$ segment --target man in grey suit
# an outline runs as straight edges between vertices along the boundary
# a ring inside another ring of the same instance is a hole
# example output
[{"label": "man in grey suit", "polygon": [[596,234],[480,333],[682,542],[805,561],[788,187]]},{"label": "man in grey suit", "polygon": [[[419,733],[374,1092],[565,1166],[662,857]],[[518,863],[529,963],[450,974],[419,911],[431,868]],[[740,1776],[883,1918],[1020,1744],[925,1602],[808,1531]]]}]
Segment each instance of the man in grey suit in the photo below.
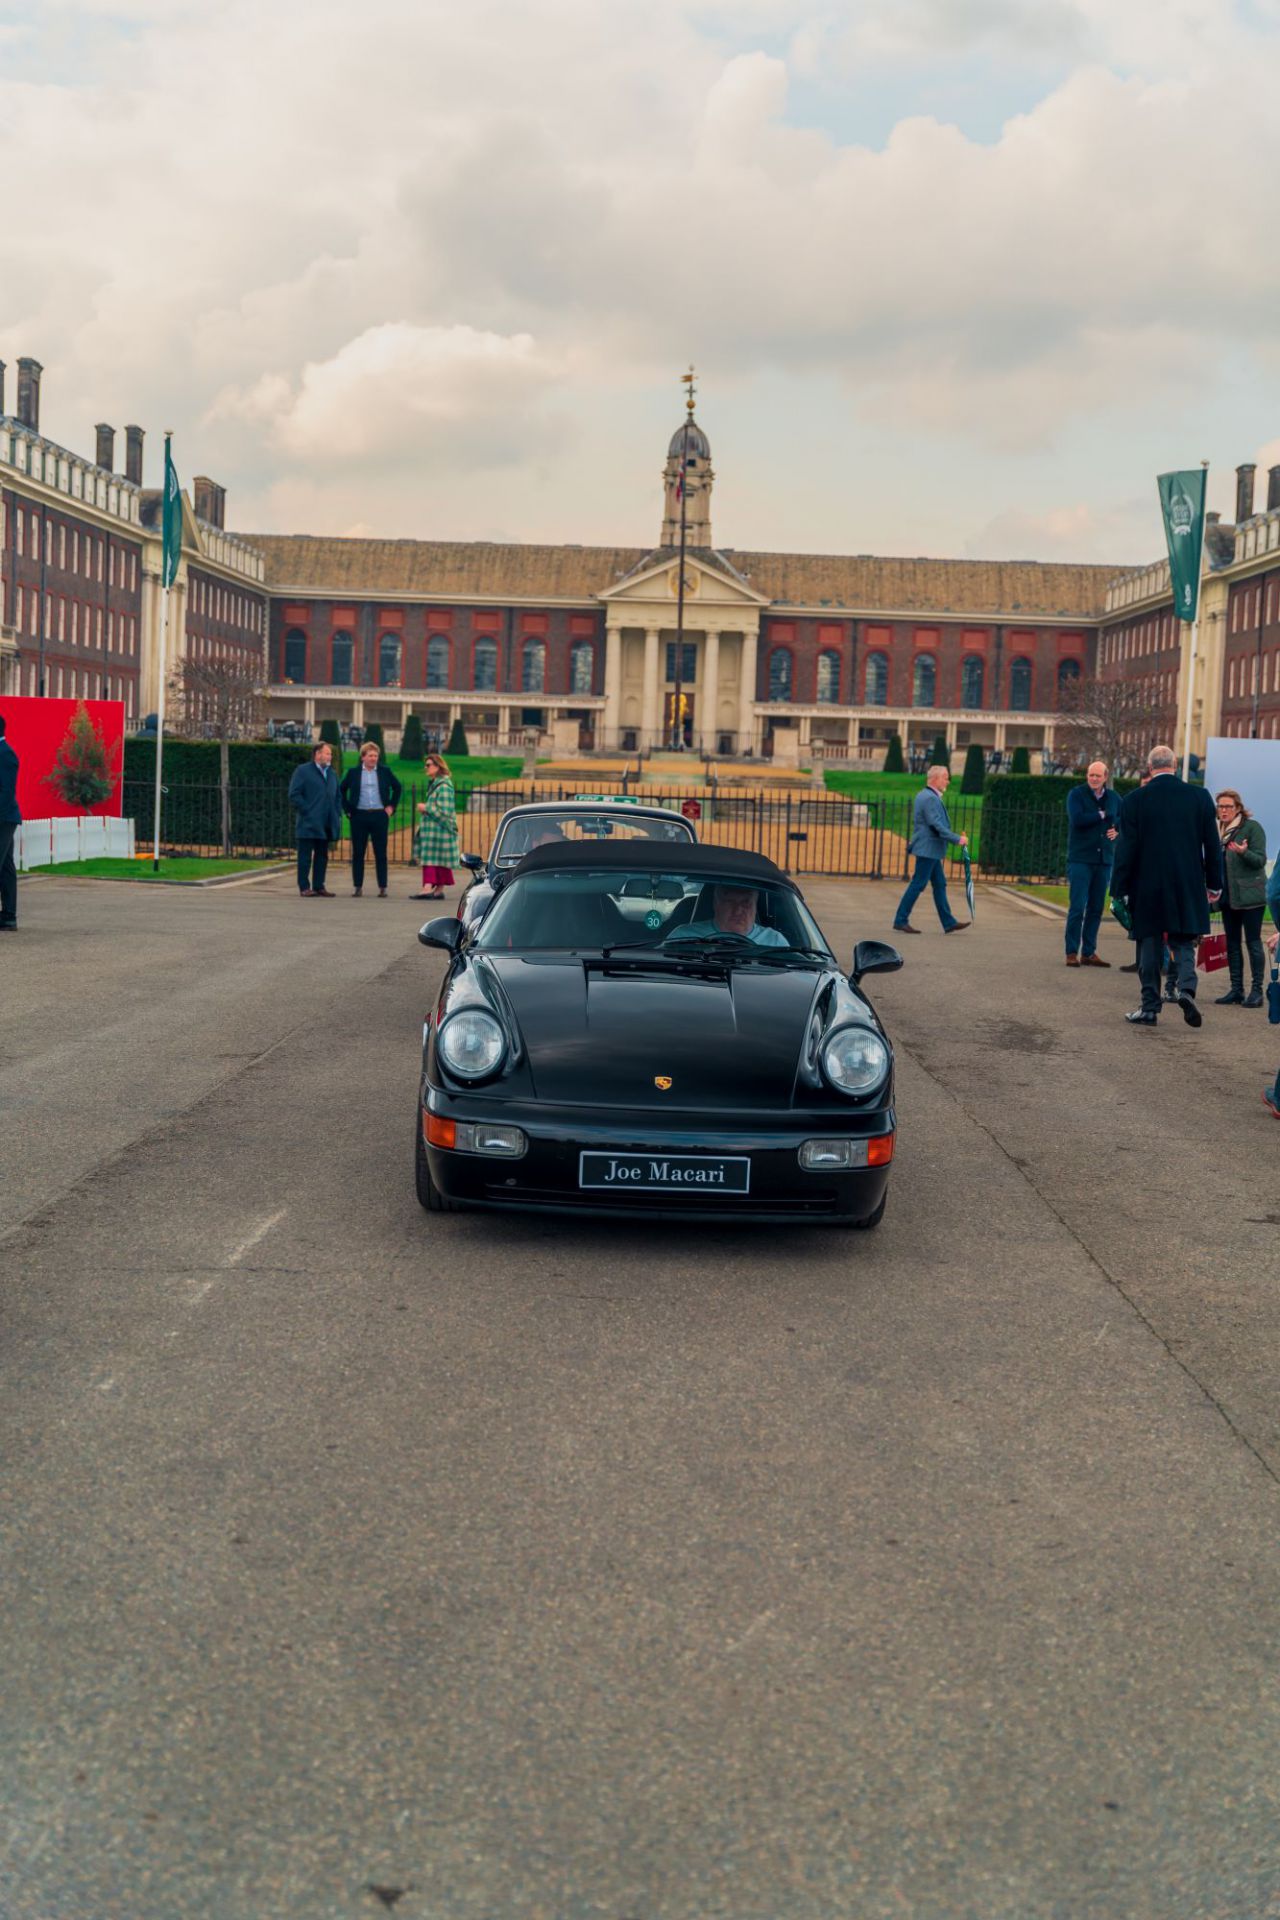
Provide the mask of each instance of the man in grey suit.
[{"label": "man in grey suit", "polygon": [[320,742],[314,747],[310,763],[297,767],[290,781],[289,798],[297,817],[296,829],[298,886],[301,897],[334,897],[324,884],[327,868],[329,843],[339,838],[341,830],[341,807],[338,781],[331,767],[332,749],[328,742]]},{"label": "man in grey suit", "polygon": [[19,758],[5,738],[6,726],[4,717],[0,714],[0,931],[17,931],[17,875],[13,849],[17,827],[22,823],[16,795]]},{"label": "man in grey suit", "polygon": [[914,934],[921,931],[908,923],[911,909],[926,886],[930,885],[944,933],[948,934],[966,929],[970,922],[957,920],[952,914],[947,897],[944,860],[948,845],[967,847],[967,835],[953,831],[943,799],[950,777],[948,769],[935,765],[928,773],[926,786],[916,797],[913,812],[913,831],[908,851],[915,856],[914,872],[896,912],[894,926],[896,932]]}]

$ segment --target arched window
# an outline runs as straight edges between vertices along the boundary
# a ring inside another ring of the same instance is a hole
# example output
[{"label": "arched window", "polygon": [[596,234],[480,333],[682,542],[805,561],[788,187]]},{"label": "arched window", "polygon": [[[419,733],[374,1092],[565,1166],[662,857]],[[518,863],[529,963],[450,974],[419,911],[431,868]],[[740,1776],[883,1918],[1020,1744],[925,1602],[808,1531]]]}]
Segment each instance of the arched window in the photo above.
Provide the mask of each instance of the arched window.
[{"label": "arched window", "polygon": [[916,655],[913,671],[913,704],[918,707],[933,707],[936,702],[936,659],[930,652]]},{"label": "arched window", "polygon": [[888,656],[882,652],[871,652],[866,659],[864,701],[866,705],[881,706],[887,705],[888,681]]},{"label": "arched window", "polygon": [[348,686],[352,685],[353,667],[353,638],[349,631],[338,631],[332,635],[331,684],[337,686]]},{"label": "arched window", "polygon": [[397,635],[385,633],[378,640],[378,675],[377,684],[381,687],[392,687],[400,684],[401,672],[401,642]]},{"label": "arched window", "polygon": [[1065,691],[1079,682],[1081,673],[1080,663],[1071,657],[1060,661],[1057,672],[1058,697],[1060,701]]},{"label": "arched window", "polygon": [[595,674],[595,646],[590,640],[580,640],[572,646],[570,658],[570,692],[586,694],[592,693]]},{"label": "arched window", "polygon": [[984,661],[981,656],[971,655],[964,658],[961,670],[961,707],[976,710],[984,705]]},{"label": "arched window", "polygon": [[1019,656],[1014,658],[1011,664],[1009,682],[1009,706],[1011,711],[1029,711],[1032,703],[1032,662],[1025,657]]},{"label": "arched window", "polygon": [[307,676],[307,636],[302,629],[292,628],[287,631],[284,638],[284,680],[289,683],[303,683]]},{"label": "arched window", "polygon": [[778,702],[786,702],[792,699],[793,658],[789,648],[777,647],[770,652],[768,664],[768,700]]},{"label": "arched window", "polygon": [[496,690],[497,678],[497,644],[491,636],[481,636],[475,640],[474,652],[473,687],[477,690]]},{"label": "arched window", "polygon": [[818,655],[816,681],[816,698],[819,703],[837,703],[839,699],[840,681],[840,657],[836,650],[825,650]]},{"label": "arched window", "polygon": [[447,688],[449,683],[449,640],[443,635],[434,635],[429,638],[427,647],[426,684],[428,689],[440,689]]},{"label": "arched window", "polygon": [[526,640],[522,653],[522,670],[521,687],[524,692],[541,692],[545,690],[546,646],[542,640]]}]

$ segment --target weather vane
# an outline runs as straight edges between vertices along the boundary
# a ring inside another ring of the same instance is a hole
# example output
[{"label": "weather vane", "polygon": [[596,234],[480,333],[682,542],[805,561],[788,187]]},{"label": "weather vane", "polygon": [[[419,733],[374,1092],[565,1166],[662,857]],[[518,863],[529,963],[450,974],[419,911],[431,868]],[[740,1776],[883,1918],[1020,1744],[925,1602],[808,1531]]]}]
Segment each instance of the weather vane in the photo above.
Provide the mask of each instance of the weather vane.
[{"label": "weather vane", "polygon": [[688,413],[692,415],[694,411],[696,392],[696,376],[694,368],[691,363],[688,371],[681,376],[682,383],[686,386],[686,405]]}]

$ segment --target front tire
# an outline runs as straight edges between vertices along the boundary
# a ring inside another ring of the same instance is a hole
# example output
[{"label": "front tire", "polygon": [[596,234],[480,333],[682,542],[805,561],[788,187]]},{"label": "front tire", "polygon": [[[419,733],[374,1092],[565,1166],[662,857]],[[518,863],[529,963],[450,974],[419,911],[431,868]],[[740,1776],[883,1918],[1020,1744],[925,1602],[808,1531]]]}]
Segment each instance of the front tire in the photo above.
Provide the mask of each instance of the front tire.
[{"label": "front tire", "polygon": [[416,1119],[414,1172],[417,1198],[424,1210],[434,1213],[453,1212],[459,1210],[456,1203],[448,1196],[441,1193],[432,1179],[422,1131],[422,1115],[420,1107]]}]

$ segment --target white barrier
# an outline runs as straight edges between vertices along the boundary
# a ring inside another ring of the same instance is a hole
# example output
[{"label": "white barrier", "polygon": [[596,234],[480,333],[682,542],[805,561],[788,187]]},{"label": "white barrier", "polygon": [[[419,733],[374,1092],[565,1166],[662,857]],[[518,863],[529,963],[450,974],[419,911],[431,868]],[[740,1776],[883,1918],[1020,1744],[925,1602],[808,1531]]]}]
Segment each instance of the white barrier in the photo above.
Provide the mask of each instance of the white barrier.
[{"label": "white barrier", "polygon": [[25,821],[18,827],[15,842],[15,859],[19,872],[66,862],[105,857],[134,858],[136,853],[135,822],[131,819],[83,816],[79,817]]}]

